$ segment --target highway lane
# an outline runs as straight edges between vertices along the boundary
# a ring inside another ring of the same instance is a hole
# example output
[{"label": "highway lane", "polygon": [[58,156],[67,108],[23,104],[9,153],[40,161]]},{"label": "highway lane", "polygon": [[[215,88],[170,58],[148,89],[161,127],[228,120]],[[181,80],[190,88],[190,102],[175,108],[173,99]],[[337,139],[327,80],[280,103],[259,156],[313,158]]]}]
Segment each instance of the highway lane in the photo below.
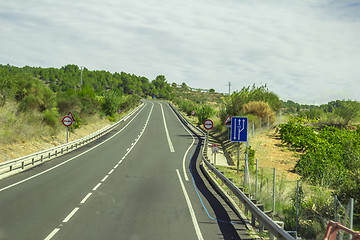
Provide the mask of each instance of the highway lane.
[{"label": "highway lane", "polygon": [[[112,138],[90,151],[99,141],[83,149],[61,157],[51,162],[0,182],[0,239],[198,239],[237,239],[234,225],[210,219],[207,213],[211,216],[224,217],[229,221],[227,214],[207,192],[197,171],[195,161],[192,169],[196,179],[193,184],[190,171],[190,154],[198,153],[199,149],[194,144],[196,139],[183,126],[167,104],[149,101],[136,115],[111,133]],[[3,188],[35,174],[38,174],[52,167],[56,168],[22,183],[6,189]],[[56,165],[73,158],[74,159],[58,167]],[[204,205],[199,201],[201,196]],[[223,213],[219,215],[219,208]],[[83,154],[75,158],[77,154]],[[198,192],[194,185],[199,188]]]}]

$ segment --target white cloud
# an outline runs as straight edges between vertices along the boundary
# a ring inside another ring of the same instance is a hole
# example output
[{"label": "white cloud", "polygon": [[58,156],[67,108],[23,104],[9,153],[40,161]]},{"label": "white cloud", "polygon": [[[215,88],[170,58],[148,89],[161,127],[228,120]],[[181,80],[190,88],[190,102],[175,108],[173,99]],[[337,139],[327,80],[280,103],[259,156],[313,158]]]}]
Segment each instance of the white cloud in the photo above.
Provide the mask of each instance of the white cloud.
[{"label": "white cloud", "polygon": [[358,14],[360,7],[355,1],[310,0],[306,1],[284,0],[235,1],[201,0],[166,1],[154,0],[143,1],[85,0],[73,2],[69,0],[59,1],[46,0],[10,1],[0,0],[0,30],[2,37],[0,47],[0,64],[26,65],[59,67],[71,63],[85,66],[90,69],[103,69],[115,72],[125,71],[153,79],[159,74],[164,74],[169,82],[186,83],[190,86],[198,88],[212,88],[224,92],[228,91],[227,83],[231,82],[234,90],[250,85],[263,83],[285,100],[290,99],[303,103],[320,103],[343,98],[360,100],[358,96],[360,89],[360,49],[359,38],[360,18]]}]

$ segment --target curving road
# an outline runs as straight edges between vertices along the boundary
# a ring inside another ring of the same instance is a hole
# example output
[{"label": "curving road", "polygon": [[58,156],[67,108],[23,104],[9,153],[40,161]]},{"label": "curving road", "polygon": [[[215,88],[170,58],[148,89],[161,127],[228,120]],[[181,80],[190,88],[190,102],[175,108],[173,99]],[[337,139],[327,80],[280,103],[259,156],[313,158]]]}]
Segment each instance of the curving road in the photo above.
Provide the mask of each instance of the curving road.
[{"label": "curving road", "polygon": [[145,101],[145,106],[132,117],[104,137],[84,147],[25,172],[0,181],[0,239],[154,239],[239,239],[239,235],[246,231],[239,220],[222,202],[210,188],[198,168],[198,162],[201,140],[183,126],[167,103]]}]

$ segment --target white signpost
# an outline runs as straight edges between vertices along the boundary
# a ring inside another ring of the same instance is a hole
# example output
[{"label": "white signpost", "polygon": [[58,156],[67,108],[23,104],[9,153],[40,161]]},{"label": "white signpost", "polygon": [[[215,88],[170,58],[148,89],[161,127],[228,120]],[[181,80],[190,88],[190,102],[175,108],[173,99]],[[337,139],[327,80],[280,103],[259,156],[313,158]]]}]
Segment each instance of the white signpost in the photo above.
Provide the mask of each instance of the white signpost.
[{"label": "white signpost", "polygon": [[214,165],[216,165],[216,154],[218,153],[219,149],[219,145],[217,144],[212,144],[212,152],[214,156]]}]

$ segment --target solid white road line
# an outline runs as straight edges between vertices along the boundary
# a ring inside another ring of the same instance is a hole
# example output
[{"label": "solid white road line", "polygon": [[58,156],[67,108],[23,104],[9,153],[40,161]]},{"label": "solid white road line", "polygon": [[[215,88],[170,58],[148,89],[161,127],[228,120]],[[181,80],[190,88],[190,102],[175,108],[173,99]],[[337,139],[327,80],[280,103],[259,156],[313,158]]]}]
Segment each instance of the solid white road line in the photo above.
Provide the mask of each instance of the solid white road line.
[{"label": "solid white road line", "polygon": [[87,150],[83,152],[78,155],[71,158],[42,172],[39,173],[20,181],[10,185],[1,189],[0,188],[0,192],[15,186],[32,179],[46,173],[59,167],[85,154],[103,144],[110,140],[123,131],[139,114],[144,108],[142,108],[134,117],[134,118],[129,121],[127,125],[126,125],[120,130],[112,136],[102,142]]},{"label": "solid white road line", "polygon": [[178,169],[176,169],[177,174],[181,185],[182,189],[183,192],[188,206],[191,217],[195,230],[196,233],[199,240],[202,240],[203,238],[201,231],[196,218],[195,213],[194,211],[189,197],[183,182],[182,180]]},{"label": "solid white road line", "polygon": [[[183,167],[184,177],[186,181],[189,181],[189,179],[187,175],[186,168],[186,157],[188,153],[188,152],[193,145],[195,141],[194,135],[192,134],[179,118],[175,113],[173,109],[169,106],[170,110],[171,109],[174,114],[176,118],[183,127],[191,136],[193,140],[191,144],[187,150],[183,158]],[[191,161],[191,156],[190,159]]]},{"label": "solid white road line", "polygon": [[186,158],[189,151],[194,143],[195,139],[193,137],[193,141],[192,143],[189,147],[185,153],[183,157],[183,167],[184,177],[186,181],[189,181],[189,179],[187,175],[186,168]]},{"label": "solid white road line", "polygon": [[162,104],[160,102],[159,105],[160,103],[163,118],[164,126],[168,142],[169,146],[171,152],[175,152],[175,149],[174,148],[171,140],[170,137],[167,126],[164,113]]},{"label": "solid white road line", "polygon": [[75,207],[77,208],[74,208],[72,212],[63,220],[63,223],[67,223],[71,218],[71,216],[72,218],[79,209],[79,207]]}]

